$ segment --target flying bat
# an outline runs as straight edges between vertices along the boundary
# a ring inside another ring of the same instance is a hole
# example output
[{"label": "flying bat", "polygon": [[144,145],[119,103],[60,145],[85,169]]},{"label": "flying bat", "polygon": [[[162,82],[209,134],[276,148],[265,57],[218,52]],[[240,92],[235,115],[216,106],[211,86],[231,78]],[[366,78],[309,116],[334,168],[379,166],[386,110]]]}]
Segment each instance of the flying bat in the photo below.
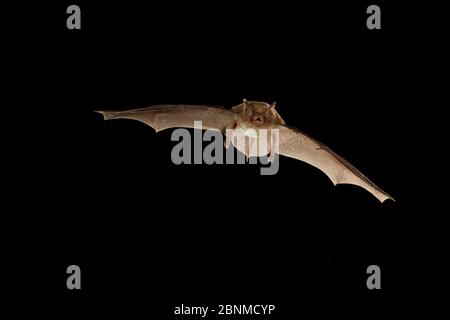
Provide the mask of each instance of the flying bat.
[{"label": "flying bat", "polygon": [[[300,160],[318,168],[326,174],[334,184],[351,184],[359,186],[365,189],[375,196],[379,201],[383,202],[387,199],[395,200],[372,182],[357,169],[344,159],[335,153],[326,146],[297,129],[287,126],[275,108],[276,102],[271,104],[257,101],[248,101],[244,99],[242,103],[229,109],[221,107],[201,105],[159,105],[143,108],[124,111],[96,111],[102,114],[105,120],[114,119],[133,119],[144,123],[152,127],[157,132],[169,128],[181,127],[188,128],[194,128],[194,121],[202,121],[202,129],[217,130],[222,131],[225,135],[225,147],[229,148],[230,142],[248,157],[255,156],[267,156],[273,160],[275,153]],[[267,143],[267,148],[259,148],[261,140]]]}]

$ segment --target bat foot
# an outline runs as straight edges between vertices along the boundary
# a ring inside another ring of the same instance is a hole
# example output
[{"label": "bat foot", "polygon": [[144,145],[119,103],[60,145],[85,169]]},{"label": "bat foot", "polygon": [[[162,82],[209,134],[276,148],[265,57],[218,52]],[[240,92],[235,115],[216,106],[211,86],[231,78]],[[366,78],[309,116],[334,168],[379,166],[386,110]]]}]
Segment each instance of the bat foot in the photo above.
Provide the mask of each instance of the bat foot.
[{"label": "bat foot", "polygon": [[274,161],[276,151],[275,150],[273,147],[273,145],[271,145],[270,150],[268,154],[268,160],[270,163]]}]

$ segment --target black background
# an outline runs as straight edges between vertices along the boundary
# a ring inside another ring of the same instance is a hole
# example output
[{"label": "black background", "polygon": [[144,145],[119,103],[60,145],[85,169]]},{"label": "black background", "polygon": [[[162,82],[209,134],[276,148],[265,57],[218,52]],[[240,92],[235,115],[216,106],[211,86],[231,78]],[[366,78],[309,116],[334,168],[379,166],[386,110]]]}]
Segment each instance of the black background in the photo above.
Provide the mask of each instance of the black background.
[{"label": "black background", "polygon": [[[406,6],[377,2],[382,11],[382,30],[366,29],[367,3],[321,2],[316,4],[281,2],[239,4],[225,1],[209,3],[148,2],[144,3],[78,1],[82,12],[82,30],[67,30],[65,9],[72,3],[66,2],[46,6],[46,15],[22,60],[29,75],[16,81],[31,85],[26,94],[16,96],[19,102],[36,101],[26,107],[27,116],[15,130],[27,132],[25,144],[13,146],[22,156],[16,162],[24,167],[10,189],[28,197],[16,201],[17,222],[25,220],[26,251],[14,251],[27,263],[21,263],[23,277],[38,260],[36,285],[31,291],[26,280],[15,288],[45,299],[57,316],[114,315],[177,319],[173,314],[176,305],[253,304],[276,304],[276,313],[265,318],[287,319],[311,312],[317,316],[364,318],[410,309],[415,291],[426,280],[414,276],[414,267],[424,262],[416,257],[426,225],[415,212],[419,193],[413,182],[429,172],[410,173],[417,163],[408,159],[420,153],[421,132],[409,130],[419,120],[427,122],[425,113],[411,106],[431,99],[418,80],[418,73],[429,71],[432,60],[420,52],[432,38],[420,25],[412,23],[412,11]],[[144,124],[127,120],[105,122],[93,110],[120,110],[165,103],[222,105],[230,108],[243,100],[279,101],[277,109],[289,125],[298,127],[342,155],[398,201],[381,203],[365,190],[347,184],[334,187],[322,172],[304,163],[281,157],[278,175],[259,176],[259,165],[173,165],[170,159],[170,130],[156,133]],[[66,287],[66,268],[75,263],[82,269],[82,291],[69,291]],[[381,267],[383,289],[368,291],[366,268],[373,263]]]}]

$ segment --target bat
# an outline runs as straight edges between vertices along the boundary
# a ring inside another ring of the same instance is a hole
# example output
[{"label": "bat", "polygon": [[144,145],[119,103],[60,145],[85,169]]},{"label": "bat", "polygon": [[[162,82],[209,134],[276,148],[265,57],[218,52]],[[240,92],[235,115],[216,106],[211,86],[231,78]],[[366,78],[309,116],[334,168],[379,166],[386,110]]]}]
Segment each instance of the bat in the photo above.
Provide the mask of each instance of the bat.
[{"label": "bat", "polygon": [[[327,175],[334,185],[341,184],[352,184],[364,188],[381,202],[387,199],[395,200],[372,182],[357,169],[326,146],[297,129],[287,126],[275,108],[276,102],[271,104],[257,101],[248,101],[244,99],[242,103],[229,109],[217,106],[197,105],[159,105],[143,108],[124,111],[96,111],[102,114],[105,120],[114,119],[131,119],[140,121],[152,127],[157,132],[169,128],[183,127],[188,128],[194,128],[194,121],[202,121],[203,129],[218,130],[225,133],[225,147],[229,147],[231,143],[248,157],[255,156],[269,156],[269,160],[273,160],[275,153],[303,161],[319,169]],[[267,143],[267,148],[259,148],[261,140]]]}]

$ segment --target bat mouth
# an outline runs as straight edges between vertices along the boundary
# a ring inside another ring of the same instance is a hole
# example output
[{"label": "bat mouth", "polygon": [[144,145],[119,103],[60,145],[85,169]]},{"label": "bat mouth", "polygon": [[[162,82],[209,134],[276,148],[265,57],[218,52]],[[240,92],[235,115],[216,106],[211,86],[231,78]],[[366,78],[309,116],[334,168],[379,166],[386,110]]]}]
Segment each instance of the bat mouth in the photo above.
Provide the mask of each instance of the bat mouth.
[{"label": "bat mouth", "polygon": [[264,118],[261,116],[254,116],[252,119],[253,123],[258,124],[256,125],[260,125],[264,123]]}]

